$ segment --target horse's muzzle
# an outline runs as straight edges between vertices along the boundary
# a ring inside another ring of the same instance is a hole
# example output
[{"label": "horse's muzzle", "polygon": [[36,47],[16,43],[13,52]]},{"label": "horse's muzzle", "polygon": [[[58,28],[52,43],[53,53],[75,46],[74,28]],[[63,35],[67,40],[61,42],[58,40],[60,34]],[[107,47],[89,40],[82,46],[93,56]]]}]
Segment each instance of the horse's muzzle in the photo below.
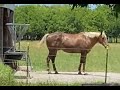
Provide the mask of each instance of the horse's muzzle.
[{"label": "horse's muzzle", "polygon": [[109,45],[108,44],[104,46],[107,50],[109,46]]}]

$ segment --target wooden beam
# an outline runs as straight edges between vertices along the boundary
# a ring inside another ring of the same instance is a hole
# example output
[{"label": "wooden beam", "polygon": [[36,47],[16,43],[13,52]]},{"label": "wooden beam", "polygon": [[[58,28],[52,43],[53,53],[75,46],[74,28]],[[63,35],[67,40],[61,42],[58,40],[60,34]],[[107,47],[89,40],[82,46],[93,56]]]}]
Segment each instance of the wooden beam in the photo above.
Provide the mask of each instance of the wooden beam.
[{"label": "wooden beam", "polygon": [[[9,9],[5,8],[4,9],[4,13],[3,20],[4,18],[3,25],[3,47],[6,48],[13,47],[12,38],[12,36],[10,32],[8,27],[7,27],[6,23],[13,23],[13,11]],[[9,12],[9,13],[8,14],[8,12]]]},{"label": "wooden beam", "polygon": [[3,60],[3,14],[4,10],[1,6],[0,8],[0,60]]},{"label": "wooden beam", "polygon": [[[9,29],[8,31],[8,45],[9,47],[13,47],[12,38],[12,34],[11,36]],[[13,23],[13,16],[14,12],[13,11],[9,9],[10,11],[10,13],[8,14],[11,14],[7,16],[9,16],[8,21],[8,23]]]}]

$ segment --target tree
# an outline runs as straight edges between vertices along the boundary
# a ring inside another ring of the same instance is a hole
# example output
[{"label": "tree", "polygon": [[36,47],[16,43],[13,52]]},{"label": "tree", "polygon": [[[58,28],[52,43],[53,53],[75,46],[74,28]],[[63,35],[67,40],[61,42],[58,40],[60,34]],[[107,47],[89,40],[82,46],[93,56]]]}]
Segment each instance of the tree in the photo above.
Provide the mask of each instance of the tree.
[{"label": "tree", "polygon": [[[102,31],[102,30],[106,31],[107,35],[110,39],[112,37],[116,38],[119,37],[119,31],[120,33],[119,26],[120,22],[119,13],[117,20],[116,18],[113,14],[111,9],[106,5],[97,5],[96,9],[92,10],[89,8],[83,7],[73,8],[75,9],[71,11],[71,9],[70,5],[65,5],[61,6],[57,5],[49,6],[31,5],[28,6],[22,6],[16,7],[15,12],[15,22],[18,23],[29,23],[30,25],[30,27],[25,36],[29,36],[31,40],[38,39],[39,39],[44,36],[43,35],[47,33],[58,32],[74,33],[78,33],[84,31]],[[116,26],[118,27],[115,27]]]},{"label": "tree", "polygon": [[[111,9],[112,11],[113,9],[113,12],[117,19],[118,15],[119,12],[120,14],[120,4],[104,4],[110,7]],[[72,10],[76,7],[80,6],[81,7],[87,7],[89,5],[87,4],[72,4]]]}]

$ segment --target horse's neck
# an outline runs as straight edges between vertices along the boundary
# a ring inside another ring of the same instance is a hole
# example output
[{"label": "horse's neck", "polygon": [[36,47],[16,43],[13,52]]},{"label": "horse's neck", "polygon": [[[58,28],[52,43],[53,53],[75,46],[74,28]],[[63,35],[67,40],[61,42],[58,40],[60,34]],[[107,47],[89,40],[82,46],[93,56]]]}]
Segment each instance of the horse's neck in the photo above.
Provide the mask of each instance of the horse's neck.
[{"label": "horse's neck", "polygon": [[96,44],[98,43],[98,37],[92,37],[94,38],[90,38],[91,42],[90,48],[91,48]]}]

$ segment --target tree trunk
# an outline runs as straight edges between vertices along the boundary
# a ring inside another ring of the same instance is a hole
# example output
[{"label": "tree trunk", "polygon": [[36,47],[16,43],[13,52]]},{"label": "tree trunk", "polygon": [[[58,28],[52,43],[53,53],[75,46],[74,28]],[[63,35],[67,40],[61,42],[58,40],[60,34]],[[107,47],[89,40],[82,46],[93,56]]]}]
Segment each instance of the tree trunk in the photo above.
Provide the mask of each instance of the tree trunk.
[{"label": "tree trunk", "polygon": [[116,36],[115,39],[115,43],[119,42],[118,41]]},{"label": "tree trunk", "polygon": [[108,40],[111,44],[112,42],[112,37],[108,37]]},{"label": "tree trunk", "polygon": [[115,36],[113,39],[114,39],[114,44],[116,41],[115,40]]}]

